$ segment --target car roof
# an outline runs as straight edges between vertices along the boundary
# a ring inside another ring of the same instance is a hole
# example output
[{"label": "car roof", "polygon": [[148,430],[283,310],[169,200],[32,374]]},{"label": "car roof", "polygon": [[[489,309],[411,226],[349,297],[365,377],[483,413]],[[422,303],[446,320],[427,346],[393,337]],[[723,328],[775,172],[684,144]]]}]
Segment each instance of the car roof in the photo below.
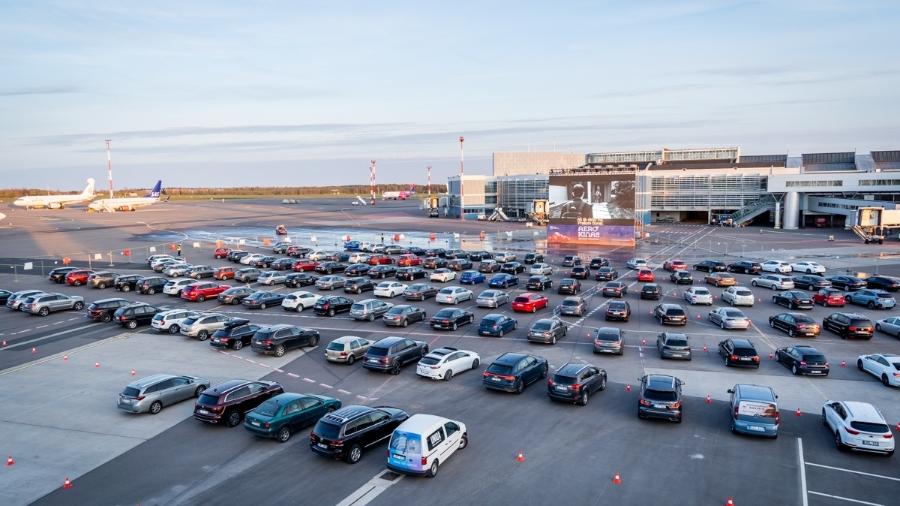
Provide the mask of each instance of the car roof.
[{"label": "car roof", "polygon": [[141,378],[130,383],[126,386],[140,389],[152,385],[164,380],[177,377],[177,376],[170,374],[160,373]]},{"label": "car roof", "polygon": [[524,358],[528,356],[528,355],[521,353],[508,352],[498,357],[494,362],[499,364],[512,365],[518,362]]},{"label": "car roof", "polygon": [[342,424],[350,420],[371,412],[376,409],[368,406],[354,405],[348,405],[350,406],[345,406],[329,414],[327,414],[321,419],[333,423]]},{"label": "car roof", "polygon": [[434,415],[426,414],[414,414],[394,430],[420,434],[424,435],[435,427],[451,421],[446,418]]},{"label": "car roof", "polygon": [[230,391],[238,387],[242,386],[252,382],[248,380],[239,379],[235,379],[224,382],[212,388],[205,391],[205,393],[209,393],[219,395]]},{"label": "car roof", "polygon": [[658,374],[651,374],[646,376],[646,383],[647,387],[654,390],[667,391],[674,391],[676,386],[676,378],[670,375]]},{"label": "car roof", "polygon": [[754,348],[753,344],[747,339],[741,338],[732,338],[731,340],[733,345],[737,348]]},{"label": "car roof", "polygon": [[582,363],[566,363],[556,371],[556,374],[559,375],[571,377],[577,376],[580,372],[588,366],[588,364]]},{"label": "car roof", "polygon": [[847,408],[853,418],[858,421],[863,421],[875,423],[884,423],[884,419],[874,406],[868,403],[857,401],[843,401],[843,403]]},{"label": "car roof", "polygon": [[737,384],[735,387],[735,391],[741,399],[747,399],[773,402],[776,400],[774,392],[771,387],[752,384]]},{"label": "car roof", "polygon": [[408,338],[397,336],[388,336],[376,342],[371,346],[376,347],[388,347]]},{"label": "car roof", "polygon": [[341,336],[333,340],[332,342],[345,343],[346,343],[359,339],[365,339],[358,336],[350,335],[344,335],[346,336]]}]

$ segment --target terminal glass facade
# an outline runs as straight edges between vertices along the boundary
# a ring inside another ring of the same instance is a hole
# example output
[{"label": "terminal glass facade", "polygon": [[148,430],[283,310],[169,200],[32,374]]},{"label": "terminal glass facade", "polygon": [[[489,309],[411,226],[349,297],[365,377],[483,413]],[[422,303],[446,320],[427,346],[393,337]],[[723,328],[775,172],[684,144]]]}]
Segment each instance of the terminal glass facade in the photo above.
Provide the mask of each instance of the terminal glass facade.
[{"label": "terminal glass facade", "polygon": [[677,176],[651,177],[651,209],[656,210],[684,210],[739,209],[758,200],[766,192],[767,176],[755,174]]}]

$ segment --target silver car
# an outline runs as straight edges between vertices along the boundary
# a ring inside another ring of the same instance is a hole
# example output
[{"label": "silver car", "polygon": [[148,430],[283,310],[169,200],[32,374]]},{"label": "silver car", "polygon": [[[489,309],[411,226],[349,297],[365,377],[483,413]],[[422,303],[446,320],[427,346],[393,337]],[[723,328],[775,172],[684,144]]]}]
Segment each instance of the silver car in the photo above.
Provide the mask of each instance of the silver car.
[{"label": "silver car", "polygon": [[505,304],[509,303],[510,299],[509,295],[505,292],[500,290],[485,290],[479,294],[476,300],[476,304],[478,307],[489,308],[497,308]]},{"label": "silver car", "polygon": [[49,293],[45,294],[32,295],[24,300],[20,307],[20,311],[42,316],[47,316],[52,312],[66,310],[72,310],[81,311],[85,307],[83,297],[79,296],[71,296],[59,293]]},{"label": "silver car", "polygon": [[382,316],[395,305],[394,304],[376,299],[367,299],[353,303],[350,310],[350,316],[356,320],[364,320],[373,321],[378,317]]},{"label": "silver car", "polygon": [[153,318],[151,322],[151,327],[158,332],[168,332],[172,334],[180,333],[181,327],[188,318],[196,318],[200,316],[200,313],[193,311],[181,309],[173,309],[157,313]]},{"label": "silver car", "polygon": [[173,265],[166,268],[163,272],[166,276],[171,277],[176,277],[185,276],[189,273],[193,266],[189,264],[181,264],[179,265]]},{"label": "silver car", "polygon": [[333,275],[326,275],[328,276],[323,276],[318,279],[315,284],[316,288],[323,290],[330,290],[340,288],[345,285],[346,280],[343,276]]},{"label": "silver car", "polygon": [[587,309],[587,305],[584,299],[579,296],[569,296],[564,299],[558,307],[560,315],[575,316],[583,316]]},{"label": "silver car", "polygon": [[355,336],[343,336],[334,340],[328,344],[325,350],[325,357],[327,361],[352,364],[354,361],[363,357],[372,343],[370,340]]},{"label": "silver car", "polygon": [[752,307],[754,304],[754,294],[747,288],[739,286],[732,286],[725,289],[722,293],[721,297],[723,302],[726,302],[733,306],[743,305]]},{"label": "silver car", "polygon": [[43,294],[44,292],[40,290],[26,290],[15,292],[10,295],[6,302],[6,307],[13,310],[18,311],[22,303],[28,298],[35,295]]},{"label": "silver car", "polygon": [[193,318],[188,318],[182,321],[180,334],[189,337],[195,337],[202,341],[208,339],[211,334],[224,327],[231,321],[230,317],[220,314],[202,314]]},{"label": "silver car", "polygon": [[889,317],[883,319],[877,320],[875,326],[876,330],[892,336],[900,338],[900,317]]},{"label": "silver car", "polygon": [[287,278],[288,273],[283,271],[266,271],[261,273],[257,280],[258,283],[262,285],[269,285],[284,284]]},{"label": "silver car", "polygon": [[746,330],[750,325],[750,319],[739,309],[728,307],[718,307],[709,312],[708,317],[710,322],[719,326],[723,329],[737,329]]},{"label": "silver car", "polygon": [[117,405],[119,409],[134,413],[144,413],[157,414],[165,407],[189,399],[197,397],[210,386],[210,380],[192,376],[179,376],[168,374],[156,374],[133,382],[127,385],[119,395]]},{"label": "silver car", "polygon": [[794,283],[791,277],[778,274],[765,274],[751,280],[751,286],[758,286],[768,288],[772,290],[787,290],[795,288]]}]

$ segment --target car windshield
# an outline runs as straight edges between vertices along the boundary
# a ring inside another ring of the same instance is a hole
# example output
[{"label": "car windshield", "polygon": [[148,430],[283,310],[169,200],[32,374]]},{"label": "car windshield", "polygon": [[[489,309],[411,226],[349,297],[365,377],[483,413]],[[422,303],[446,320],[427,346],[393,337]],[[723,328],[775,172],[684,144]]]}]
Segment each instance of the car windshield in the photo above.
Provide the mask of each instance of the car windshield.
[{"label": "car windshield", "polygon": [[388,348],[375,346],[369,348],[367,353],[372,356],[386,356],[388,353]]},{"label": "car windshield", "polygon": [[683,316],[685,313],[683,309],[679,308],[671,308],[666,311],[666,315],[673,316]]},{"label": "car windshield", "polygon": [[876,297],[878,298],[885,299],[889,299],[893,297],[890,294],[886,293],[876,293]]},{"label": "car windshield", "polygon": [[321,438],[329,440],[335,440],[339,438],[341,426],[322,419],[320,419],[317,423],[313,431],[317,435]]},{"label": "car windshield", "polygon": [[332,342],[327,345],[326,349],[328,350],[335,351],[343,351],[344,349],[344,343]]},{"label": "car windshield", "polygon": [[278,402],[272,399],[268,399],[253,410],[258,414],[264,416],[274,416],[277,412],[279,408]]},{"label": "car windshield", "polygon": [[669,337],[665,342],[666,346],[678,346],[680,347],[687,346],[687,340],[683,338],[675,338]]},{"label": "car windshield", "polygon": [[428,365],[433,365],[439,363],[440,360],[438,358],[430,357],[426,356],[419,361],[419,364]]},{"label": "car windshield", "polygon": [[747,357],[748,356],[754,356],[757,354],[755,350],[751,348],[736,347],[733,352],[735,355]]},{"label": "car windshield", "polygon": [[453,294],[455,291],[454,289],[450,288],[445,288],[439,291],[441,292],[438,292],[445,295],[449,294]]},{"label": "car windshield", "polygon": [[512,371],[512,366],[504,364],[493,363],[487,368],[487,372],[504,375],[510,374]]},{"label": "car windshield", "polygon": [[886,433],[891,432],[887,425],[881,423],[877,423],[857,421],[852,421],[850,424],[852,428],[860,431],[874,433]]},{"label": "car windshield", "polygon": [[184,326],[188,326],[196,322],[199,317],[190,317],[183,320],[182,325]]},{"label": "car windshield", "polygon": [[826,362],[826,359],[824,355],[806,355],[802,358],[807,362],[817,364],[821,364]]},{"label": "car windshield", "polygon": [[644,392],[644,397],[649,400],[667,402],[673,402],[677,400],[677,396],[676,392],[672,391],[663,391],[651,389],[647,388]]},{"label": "car windshield", "polygon": [[529,298],[525,297],[516,297],[514,301],[514,302],[521,303],[527,303],[529,302]]},{"label": "car windshield", "polygon": [[603,331],[599,331],[596,336],[596,340],[607,341],[619,341],[619,333],[614,330],[605,330]]},{"label": "car windshield", "polygon": [[551,328],[551,324],[547,322],[537,322],[532,325],[532,330],[539,331],[545,331],[550,329]]},{"label": "car windshield", "polygon": [[793,315],[795,322],[800,323],[810,324],[811,323],[815,323],[815,320],[814,320],[810,317],[803,315]]},{"label": "car windshield", "polygon": [[744,314],[742,312],[735,310],[726,310],[725,313],[726,317],[735,318],[743,318]]},{"label": "car windshield", "polygon": [[435,314],[435,318],[447,318],[452,317],[454,313],[454,309],[442,309]]},{"label": "car windshield", "polygon": [[707,290],[705,289],[695,289],[694,292],[697,295],[708,295],[711,293]]},{"label": "car windshield", "polygon": [[564,385],[568,385],[572,384],[576,382],[576,378],[569,376],[562,375],[556,374],[558,375],[554,375],[554,382],[558,384]]},{"label": "car windshield", "polygon": [[576,300],[563,300],[562,305],[565,306],[576,306],[580,304],[580,301]]},{"label": "car windshield", "polygon": [[742,289],[740,290],[736,290],[735,293],[740,296],[752,296],[752,292],[750,290],[746,289]]},{"label": "car windshield", "polygon": [[391,315],[402,314],[407,309],[404,307],[400,306],[396,306],[388,310],[386,314]]},{"label": "car windshield", "polygon": [[269,338],[270,338],[274,335],[276,330],[271,328],[267,328],[256,331],[255,338],[259,340],[263,340]]},{"label": "car windshield", "polygon": [[122,390],[122,395],[128,397],[135,397],[139,396],[140,392],[140,390],[136,388],[132,387],[125,387],[123,391]]},{"label": "car windshield", "polygon": [[356,303],[351,306],[351,310],[357,311],[361,311],[365,310],[365,305],[363,304]]},{"label": "car windshield", "polygon": [[871,327],[872,323],[868,320],[862,319],[852,319],[850,325],[860,327]]},{"label": "car windshield", "polygon": [[217,395],[207,394],[205,393],[200,395],[198,402],[199,404],[208,405],[214,405],[218,404],[219,398]]}]

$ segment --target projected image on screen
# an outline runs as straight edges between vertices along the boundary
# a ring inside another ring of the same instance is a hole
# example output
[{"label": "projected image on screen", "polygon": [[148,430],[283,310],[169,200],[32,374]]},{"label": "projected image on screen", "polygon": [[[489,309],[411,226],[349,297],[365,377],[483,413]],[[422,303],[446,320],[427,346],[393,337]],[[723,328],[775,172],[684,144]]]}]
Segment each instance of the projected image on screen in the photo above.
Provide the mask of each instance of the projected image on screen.
[{"label": "projected image on screen", "polygon": [[551,175],[549,183],[549,210],[548,241],[556,243],[589,244],[625,246],[634,244],[635,197],[635,178],[633,174],[568,174],[564,175]]}]

